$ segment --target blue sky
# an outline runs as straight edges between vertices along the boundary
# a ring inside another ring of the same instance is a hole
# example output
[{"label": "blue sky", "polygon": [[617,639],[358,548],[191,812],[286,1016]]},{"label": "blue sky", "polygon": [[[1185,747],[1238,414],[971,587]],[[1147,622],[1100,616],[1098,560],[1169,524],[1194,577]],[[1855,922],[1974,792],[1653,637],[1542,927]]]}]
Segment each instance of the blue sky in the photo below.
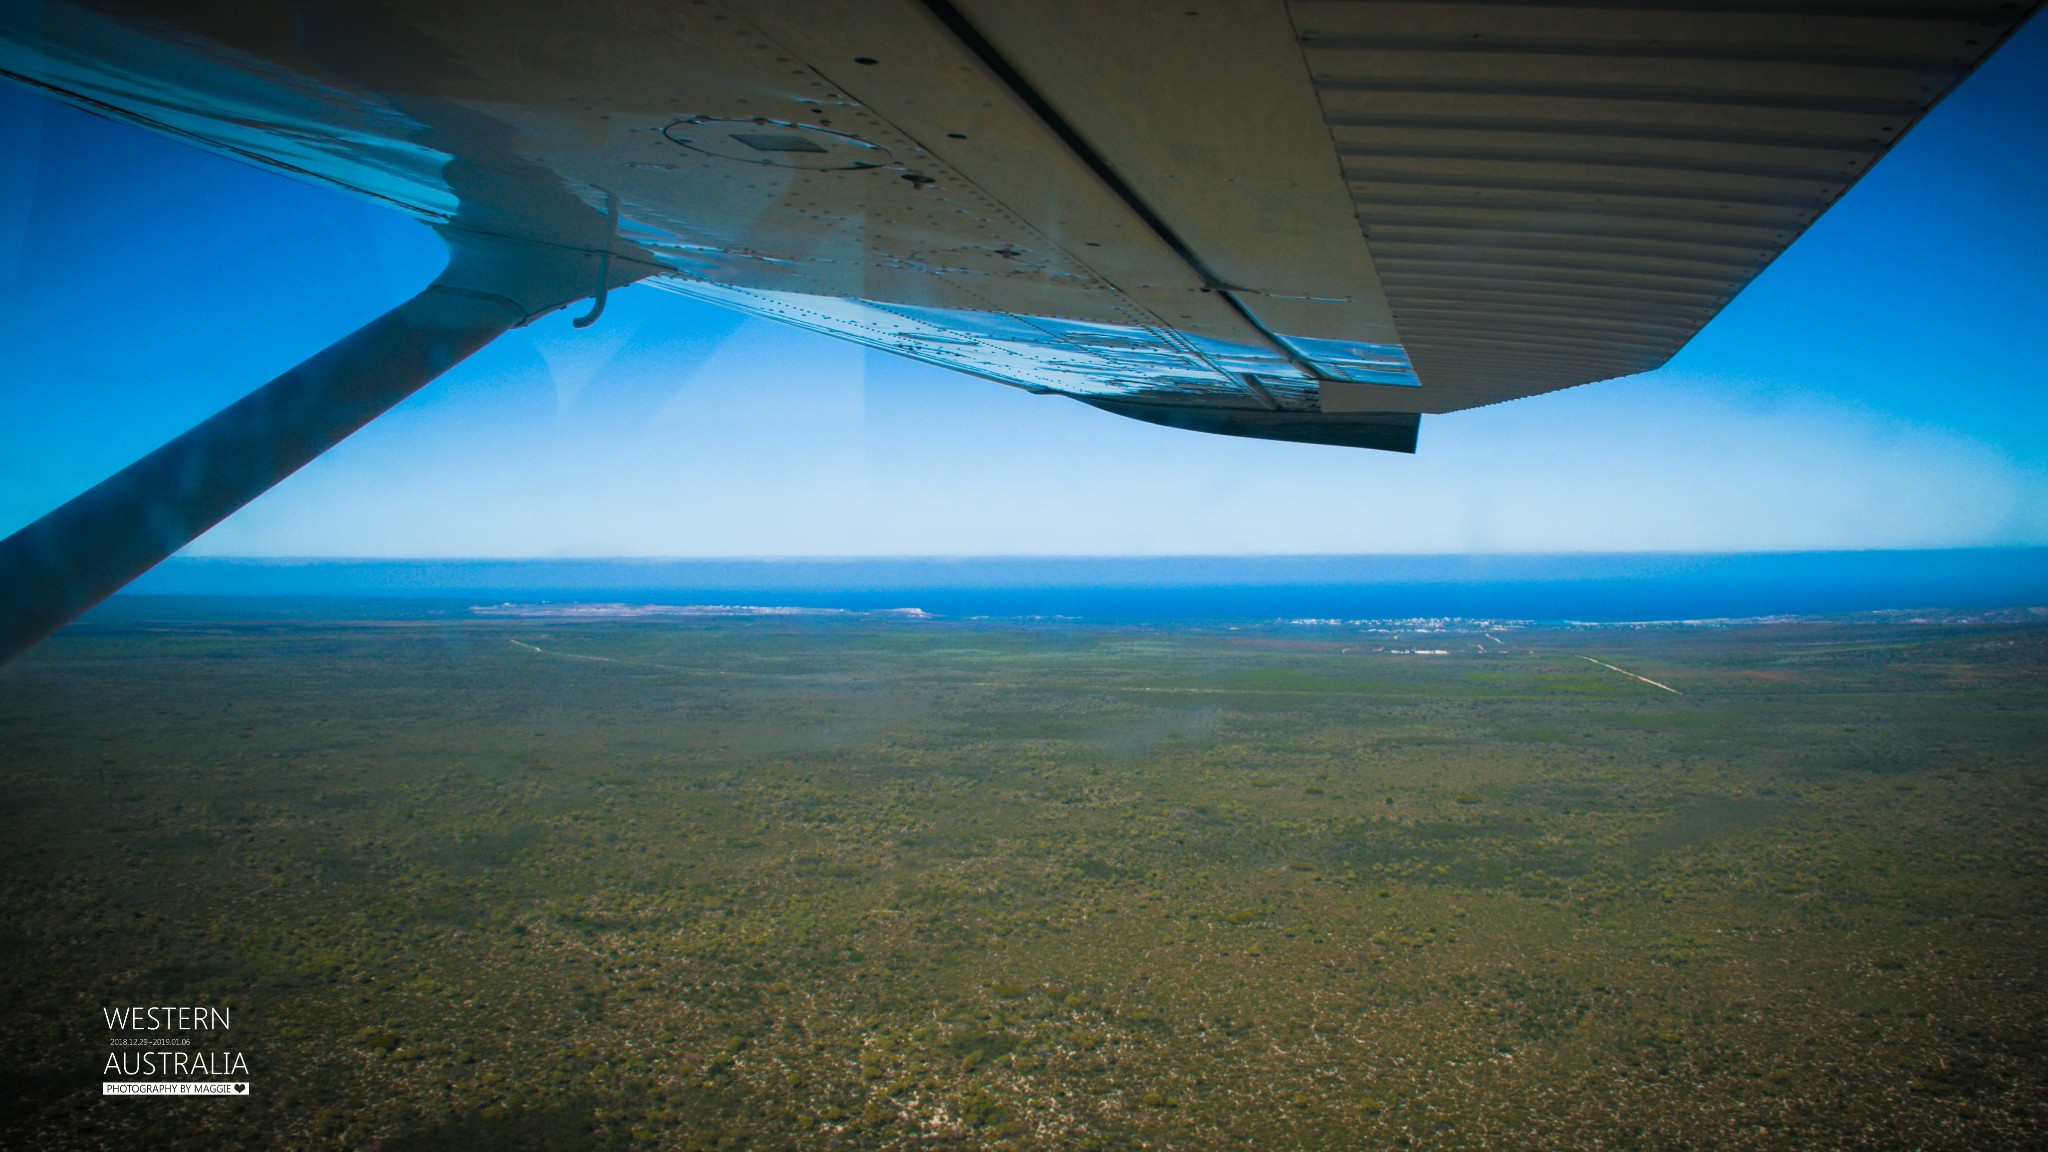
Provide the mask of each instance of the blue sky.
[{"label": "blue sky", "polygon": [[[195,543],[192,554],[307,556],[742,556],[1198,554],[1826,549],[2048,544],[2048,374],[2040,346],[2048,309],[2048,22],[2036,21],[1965,84],[1663,371],[1424,422],[1417,457],[1228,439],[1164,430],[730,314],[642,286],[615,295],[600,325],[578,333],[559,315],[498,342]],[[439,244],[426,229],[374,205],[224,160],[0,86],[0,533],[14,530],[406,296],[438,270]]]}]

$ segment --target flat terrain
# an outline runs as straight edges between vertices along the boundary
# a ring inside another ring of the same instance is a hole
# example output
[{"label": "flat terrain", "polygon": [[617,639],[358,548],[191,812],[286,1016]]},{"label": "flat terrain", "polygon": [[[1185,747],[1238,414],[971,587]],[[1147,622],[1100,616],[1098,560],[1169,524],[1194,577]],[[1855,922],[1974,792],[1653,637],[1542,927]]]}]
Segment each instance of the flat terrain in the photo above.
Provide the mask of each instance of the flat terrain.
[{"label": "flat terrain", "polygon": [[[72,630],[0,674],[0,1032],[8,1057],[0,1146],[35,1147],[1423,1149],[2023,1149],[2048,1140],[2048,625],[1897,620],[1628,629],[1378,632],[1353,624],[1156,628],[869,618],[319,620],[242,616],[226,603],[220,624]],[[243,1100],[104,1099],[105,1005],[232,1005],[232,1032],[203,1043],[246,1053],[253,1093]]]}]

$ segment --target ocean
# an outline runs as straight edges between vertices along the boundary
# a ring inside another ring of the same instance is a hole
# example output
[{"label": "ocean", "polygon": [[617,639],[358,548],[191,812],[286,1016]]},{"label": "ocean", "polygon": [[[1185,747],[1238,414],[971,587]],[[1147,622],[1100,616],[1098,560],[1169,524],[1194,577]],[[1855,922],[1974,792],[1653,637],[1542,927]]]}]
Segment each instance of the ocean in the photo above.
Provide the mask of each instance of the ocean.
[{"label": "ocean", "polygon": [[1923,610],[1964,611],[2048,606],[2048,548],[1726,554],[1540,554],[1200,557],[1045,557],[837,559],[534,559],[528,560],[175,558],[138,580],[103,611],[120,612],[127,597],[325,598],[469,607],[499,603],[715,604],[860,610],[917,609],[942,617],[1066,617],[1089,621],[1206,622],[1309,618],[1392,619],[1427,617],[1597,623],[1731,619]]}]

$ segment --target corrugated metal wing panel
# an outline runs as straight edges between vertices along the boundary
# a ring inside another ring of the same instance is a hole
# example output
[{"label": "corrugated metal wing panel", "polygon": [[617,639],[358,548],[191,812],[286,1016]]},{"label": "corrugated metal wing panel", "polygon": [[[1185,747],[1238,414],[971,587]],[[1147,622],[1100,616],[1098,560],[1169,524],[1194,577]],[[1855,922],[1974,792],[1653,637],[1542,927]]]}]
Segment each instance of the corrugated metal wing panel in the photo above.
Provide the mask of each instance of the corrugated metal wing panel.
[{"label": "corrugated metal wing panel", "polygon": [[1462,4],[1403,0],[1291,0],[1296,30],[1396,323],[1434,412],[1473,406],[1655,368],[1667,360],[1884,154],[1916,120],[2028,16],[2033,4],[1707,0],[1486,0]]}]

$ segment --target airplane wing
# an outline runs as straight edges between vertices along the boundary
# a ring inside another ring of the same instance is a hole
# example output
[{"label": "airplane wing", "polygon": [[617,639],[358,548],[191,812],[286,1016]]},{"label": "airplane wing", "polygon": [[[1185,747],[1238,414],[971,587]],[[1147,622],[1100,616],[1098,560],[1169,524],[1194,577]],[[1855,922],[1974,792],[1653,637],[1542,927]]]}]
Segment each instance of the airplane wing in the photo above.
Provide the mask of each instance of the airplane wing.
[{"label": "airplane wing", "polygon": [[[1033,0],[49,0],[0,5],[0,73],[65,102],[383,202],[437,226],[457,256],[444,297],[504,299],[508,325],[634,280],[1140,420],[1237,435],[1413,452],[1420,418],[1651,369],[1663,363],[2038,7],[2041,0]],[[439,313],[378,338],[414,341]]]},{"label": "airplane wing", "polygon": [[1359,418],[1446,412],[1650,369],[1666,360],[2028,15],[2034,4],[1761,0],[884,0],[591,3],[436,0],[313,3],[15,5],[0,38],[0,69],[61,100],[177,134],[197,144],[373,196],[439,224],[470,208],[465,226],[546,243],[604,246],[608,201],[617,198],[620,247],[658,266],[663,287],[966,372],[1171,423],[1242,418],[1247,433],[1382,443],[1411,422]]}]

